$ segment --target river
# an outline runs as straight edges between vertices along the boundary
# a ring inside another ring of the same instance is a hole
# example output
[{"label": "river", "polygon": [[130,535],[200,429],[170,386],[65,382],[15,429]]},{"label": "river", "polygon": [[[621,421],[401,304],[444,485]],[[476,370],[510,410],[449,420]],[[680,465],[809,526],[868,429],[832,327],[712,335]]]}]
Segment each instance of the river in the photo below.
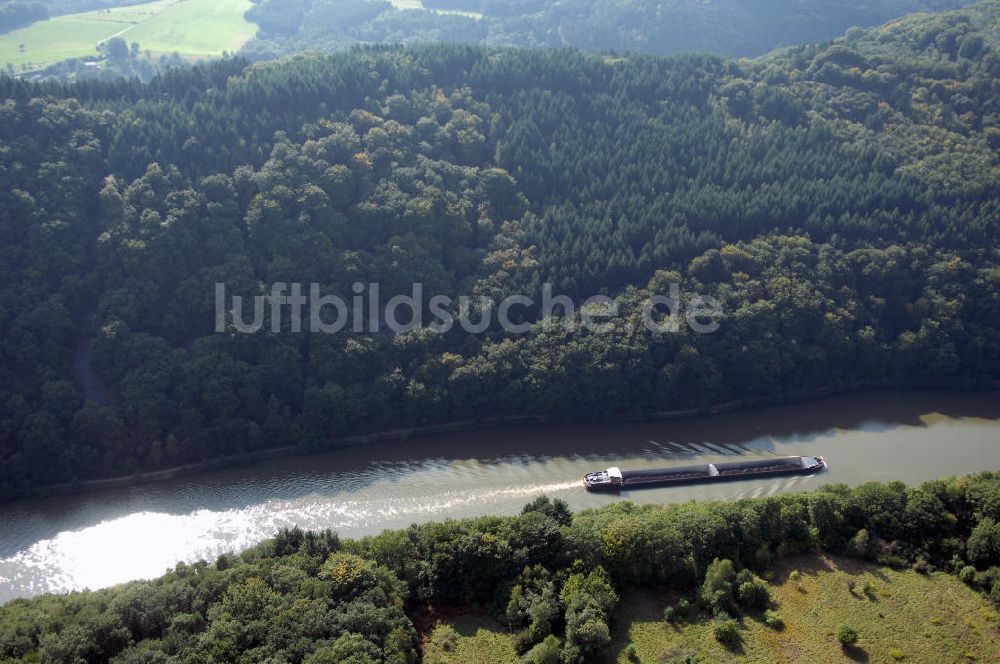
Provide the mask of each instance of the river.
[{"label": "river", "polygon": [[[651,423],[522,426],[412,438],[405,442],[375,444],[307,457],[292,457],[135,487],[0,504],[0,602],[41,593],[104,587],[132,579],[154,577],[179,560],[214,559],[219,553],[251,546],[286,526],[333,529],[350,538],[430,520],[488,514],[515,514],[528,500],[543,493],[563,499],[576,511],[624,498],[643,503],[738,498],[812,489],[832,481],[855,485],[869,480],[917,482],[945,475],[1000,468],[1000,393],[869,392],[827,398],[810,403]],[[579,480],[585,472],[615,464],[627,469],[766,455],[825,455],[830,469],[821,475],[636,491],[618,496],[585,493]]]}]

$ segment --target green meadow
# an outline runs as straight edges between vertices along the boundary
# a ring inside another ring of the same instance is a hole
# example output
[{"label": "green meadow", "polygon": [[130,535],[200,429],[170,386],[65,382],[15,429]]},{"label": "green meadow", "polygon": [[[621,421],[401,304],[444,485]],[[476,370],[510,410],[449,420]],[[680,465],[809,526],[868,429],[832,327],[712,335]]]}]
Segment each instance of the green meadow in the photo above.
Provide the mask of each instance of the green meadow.
[{"label": "green meadow", "polygon": [[244,18],[244,14],[251,5],[250,0],[158,0],[146,4],[58,16],[0,36],[0,62],[4,67],[9,63],[19,70],[25,65],[35,68],[68,58],[97,55],[97,44],[112,37],[120,36],[129,43],[138,42],[143,50],[154,54],[177,53],[187,58],[217,57],[225,51],[236,51],[255,34],[257,27]]},{"label": "green meadow", "polygon": [[[404,10],[422,10],[427,9],[424,5],[423,0],[389,0],[391,4],[395,9]],[[457,10],[433,9],[428,9],[431,11],[438,14],[464,16],[470,18],[479,19],[483,19],[483,14],[478,12]]]},{"label": "green meadow", "polygon": [[[766,626],[759,616],[743,617],[740,627],[741,645],[730,651],[714,639],[713,623],[706,615],[687,624],[673,625],[662,620],[662,611],[669,599],[649,592],[625,594],[616,616],[615,647],[618,662],[683,662],[688,655],[699,655],[701,662],[795,663],[905,662],[924,663],[1000,661],[1000,634],[997,630],[997,613],[982,596],[963,584],[956,576],[944,573],[924,575],[910,570],[897,570],[840,557],[799,556],[781,562],[774,571],[773,594],[786,627],[779,630]],[[840,625],[849,625],[861,635],[855,647],[842,648],[835,636]],[[636,645],[636,657],[630,661],[624,650],[630,642]]]},{"label": "green meadow", "polygon": [[[750,664],[884,662],[925,663],[1000,662],[1000,636],[997,612],[977,593],[947,573],[920,574],[910,570],[896,570],[851,559],[810,555],[789,558],[776,565],[771,588],[786,626],[779,630],[766,626],[759,616],[746,616],[740,622],[741,643],[736,649],[726,649],[714,637],[712,620],[705,614],[680,625],[663,621],[662,610],[678,598],[669,592],[626,590],[612,620],[613,644],[604,663],[630,664],[643,663],[671,664],[689,661],[697,664],[743,662]],[[442,663],[518,664],[510,635],[500,623],[486,617],[470,615],[448,621],[461,635],[453,651],[438,656]],[[840,625],[850,625],[861,635],[856,645],[845,650],[835,638]],[[628,644],[635,645],[635,654],[630,658]]]}]

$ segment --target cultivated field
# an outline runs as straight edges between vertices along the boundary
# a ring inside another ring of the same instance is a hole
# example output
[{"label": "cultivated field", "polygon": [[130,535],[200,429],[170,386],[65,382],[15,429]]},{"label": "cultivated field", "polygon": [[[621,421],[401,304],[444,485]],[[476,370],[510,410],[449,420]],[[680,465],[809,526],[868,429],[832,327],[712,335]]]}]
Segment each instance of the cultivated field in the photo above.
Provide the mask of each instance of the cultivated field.
[{"label": "cultivated field", "polygon": [[25,64],[34,68],[72,57],[97,55],[97,43],[119,35],[129,43],[138,42],[143,50],[158,54],[177,52],[184,57],[195,58],[218,56],[224,51],[236,51],[255,34],[257,26],[245,20],[244,14],[251,5],[250,0],[159,0],[145,4],[59,16],[0,36],[0,65],[13,64],[19,71]]}]

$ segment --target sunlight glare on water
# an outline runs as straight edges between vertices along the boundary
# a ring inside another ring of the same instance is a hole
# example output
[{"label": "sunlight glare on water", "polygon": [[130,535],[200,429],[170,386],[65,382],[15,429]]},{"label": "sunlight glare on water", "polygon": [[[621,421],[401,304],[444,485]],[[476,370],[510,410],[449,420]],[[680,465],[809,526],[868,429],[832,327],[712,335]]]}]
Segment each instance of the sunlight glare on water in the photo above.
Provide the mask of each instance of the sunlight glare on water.
[{"label": "sunlight glare on water", "polygon": [[[1000,467],[1000,399],[995,395],[885,394],[876,399],[869,395],[837,397],[804,405],[658,423],[538,426],[450,434],[311,456],[275,460],[245,468],[206,473],[168,482],[90,494],[18,502],[0,506],[0,601],[46,592],[105,587],[129,580],[155,577],[179,561],[214,560],[221,552],[244,550],[286,527],[333,530],[351,538],[427,521],[490,514],[515,514],[533,497],[544,494],[565,499],[575,511],[625,498],[646,504],[692,500],[734,500],[816,488],[826,483],[898,479],[909,482]],[[635,491],[619,496],[586,493],[580,485],[583,473],[613,465],[635,469],[723,460],[738,455],[794,455],[823,454],[831,465],[825,474]]]}]

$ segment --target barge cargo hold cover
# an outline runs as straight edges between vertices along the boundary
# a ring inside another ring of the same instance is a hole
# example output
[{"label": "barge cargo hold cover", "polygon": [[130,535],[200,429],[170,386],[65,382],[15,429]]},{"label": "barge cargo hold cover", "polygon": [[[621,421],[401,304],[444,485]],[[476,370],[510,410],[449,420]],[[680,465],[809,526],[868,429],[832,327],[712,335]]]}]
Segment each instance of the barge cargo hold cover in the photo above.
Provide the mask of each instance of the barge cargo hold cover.
[{"label": "barge cargo hold cover", "polygon": [[616,491],[648,487],[747,479],[784,475],[806,475],[822,471],[827,466],[824,457],[795,456],[787,457],[762,458],[751,460],[654,469],[623,471],[617,466],[584,475],[584,485],[589,491]]}]

